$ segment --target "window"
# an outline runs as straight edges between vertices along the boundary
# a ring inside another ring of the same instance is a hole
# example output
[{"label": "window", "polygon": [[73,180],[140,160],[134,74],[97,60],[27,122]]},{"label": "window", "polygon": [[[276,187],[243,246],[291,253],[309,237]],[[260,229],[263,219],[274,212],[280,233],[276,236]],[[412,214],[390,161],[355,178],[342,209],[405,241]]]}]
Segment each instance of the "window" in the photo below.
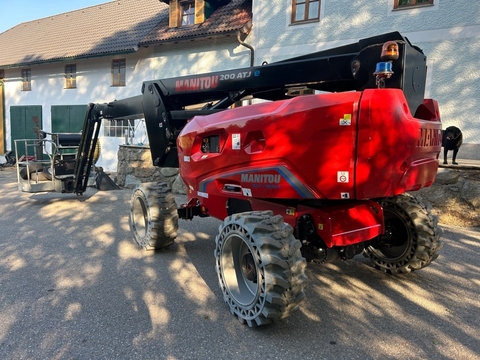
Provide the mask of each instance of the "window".
[{"label": "window", "polygon": [[320,0],[292,0],[292,23],[299,23],[309,21],[318,21],[320,16]]},{"label": "window", "polygon": [[76,64],[67,64],[69,65],[65,65],[65,88],[68,89],[76,88]]},{"label": "window", "polygon": [[111,121],[105,120],[103,121],[104,125],[104,136],[107,137],[125,137],[129,135],[131,131],[128,131],[132,128],[129,123],[129,120],[115,120]]},{"label": "window", "polygon": [[187,1],[185,2],[181,2],[181,26],[193,25],[195,22],[195,2],[193,1]]},{"label": "window", "polygon": [[119,59],[117,60],[113,60],[112,63],[112,67],[111,71],[112,75],[112,86],[125,86],[126,84],[126,60],[124,59]]},{"label": "window", "polygon": [[0,71],[0,80],[4,79],[5,77],[5,73],[3,69],[1,70]]},{"label": "window", "polygon": [[189,26],[203,23],[217,8],[225,3],[225,1],[215,0],[217,1],[197,0],[171,0],[167,1],[163,1],[169,3],[169,28],[175,28],[185,26]]},{"label": "window", "polygon": [[31,69],[22,69],[21,75],[22,77],[22,91],[31,91]]},{"label": "window", "polygon": [[433,5],[434,1],[435,0],[395,0],[394,3],[394,9],[398,9],[407,8],[414,6],[429,5]]}]

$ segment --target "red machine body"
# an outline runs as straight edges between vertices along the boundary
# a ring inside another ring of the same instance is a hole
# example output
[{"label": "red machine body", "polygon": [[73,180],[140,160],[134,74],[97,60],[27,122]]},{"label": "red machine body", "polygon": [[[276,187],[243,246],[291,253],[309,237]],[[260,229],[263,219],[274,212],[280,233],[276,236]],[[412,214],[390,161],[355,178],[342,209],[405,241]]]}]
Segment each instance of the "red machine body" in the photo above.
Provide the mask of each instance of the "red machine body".
[{"label": "red machine body", "polygon": [[437,102],[428,99],[417,109],[417,119],[411,114],[403,93],[400,89],[367,89],[363,91],[300,96],[290,99],[237,108],[206,116],[196,116],[184,127],[177,140],[181,176],[187,187],[188,198],[192,201],[199,201],[203,212],[207,215],[222,219],[229,215],[231,206],[248,210],[271,210],[284,216],[285,221],[295,227],[298,218],[307,213],[313,216],[318,233],[328,247],[344,246],[371,239],[384,232],[382,208],[377,202],[368,200],[396,195],[428,186],[435,180],[441,143],[441,126]]},{"label": "red machine body", "polygon": [[[153,165],[161,167],[179,167],[181,176],[187,187],[189,202],[178,207],[178,218],[191,219],[195,216],[211,216],[221,219],[234,214],[258,210],[269,210],[284,217],[285,222],[293,226],[296,237],[313,250],[336,247],[345,247],[387,235],[382,200],[431,185],[435,178],[441,146],[441,125],[438,105],[434,100],[424,99],[427,65],[424,53],[399,33],[394,32],[360,40],[355,43],[261,66],[156,80],[144,81],[141,95],[105,104],[89,105],[76,165],[73,188],[78,195],[85,191],[101,119],[145,119]],[[268,102],[232,108],[234,103],[256,98]],[[291,97],[299,87],[318,94]],[[396,247],[395,241],[378,238],[376,247],[385,243],[390,247]],[[363,249],[359,246],[351,253],[357,253]]]}]

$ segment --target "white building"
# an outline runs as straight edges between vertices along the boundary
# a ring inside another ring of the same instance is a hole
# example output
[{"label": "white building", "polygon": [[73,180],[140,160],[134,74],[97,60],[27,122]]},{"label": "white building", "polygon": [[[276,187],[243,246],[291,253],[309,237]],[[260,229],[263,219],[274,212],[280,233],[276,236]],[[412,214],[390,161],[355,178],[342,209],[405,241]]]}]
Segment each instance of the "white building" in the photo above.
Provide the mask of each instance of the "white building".
[{"label": "white building", "polygon": [[[480,73],[475,66],[480,54],[480,2],[463,0],[452,1],[446,0],[221,0],[121,0],[103,4],[21,24],[0,35],[0,154],[13,147],[14,138],[34,137],[36,126],[52,132],[72,132],[81,130],[85,105],[91,102],[105,102],[140,94],[141,85],[144,80],[179,76],[198,73],[258,65],[358,41],[362,38],[397,30],[423,50],[428,59],[426,96],[439,101],[444,127],[455,125],[463,130],[464,144],[459,154],[460,158],[480,159],[480,127],[477,117],[476,105],[480,96]],[[102,155],[98,165],[115,172],[117,146],[125,143],[126,124],[105,122],[101,131]],[[136,142],[143,142],[142,125],[137,123]]]}]

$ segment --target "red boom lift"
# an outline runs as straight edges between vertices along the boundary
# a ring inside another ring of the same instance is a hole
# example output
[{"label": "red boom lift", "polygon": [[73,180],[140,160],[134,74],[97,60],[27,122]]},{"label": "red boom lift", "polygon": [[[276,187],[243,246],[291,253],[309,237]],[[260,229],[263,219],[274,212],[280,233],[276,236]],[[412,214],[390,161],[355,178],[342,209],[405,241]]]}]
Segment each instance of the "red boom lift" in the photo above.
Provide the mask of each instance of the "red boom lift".
[{"label": "red boom lift", "polygon": [[[85,191],[101,120],[145,118],[153,162],[159,167],[178,167],[187,189],[188,203],[178,205],[166,184],[143,184],[134,190],[132,197],[131,226],[136,242],[145,249],[167,247],[173,243],[177,233],[178,219],[212,216],[223,221],[216,239],[215,266],[223,296],[232,313],[250,326],[263,325],[290,315],[299,305],[304,296],[306,262],[315,261],[322,263],[340,259],[349,259],[362,252],[380,270],[391,274],[406,273],[423,268],[436,259],[441,248],[441,230],[432,214],[420,200],[408,193],[431,185],[435,179],[441,145],[441,124],[437,101],[425,98],[426,56],[397,31],[361,40],[357,43],[261,66],[144,82],[139,96],[109,103],[89,105],[70,188],[79,195]],[[266,101],[246,106],[234,105],[259,98]],[[310,91],[310,95],[291,97],[299,88]],[[194,104],[204,104],[196,110],[186,110]]]}]

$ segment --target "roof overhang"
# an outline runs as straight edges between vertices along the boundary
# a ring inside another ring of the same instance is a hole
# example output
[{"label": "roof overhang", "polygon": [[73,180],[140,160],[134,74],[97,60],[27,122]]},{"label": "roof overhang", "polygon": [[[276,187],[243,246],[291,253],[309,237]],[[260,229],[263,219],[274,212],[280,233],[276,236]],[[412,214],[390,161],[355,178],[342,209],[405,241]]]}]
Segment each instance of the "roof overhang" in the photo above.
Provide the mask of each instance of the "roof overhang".
[{"label": "roof overhang", "polygon": [[72,57],[59,58],[29,61],[22,63],[6,65],[0,65],[0,69],[9,69],[26,67],[31,66],[44,65],[48,64],[66,62],[70,62],[78,60],[82,60],[102,57],[120,55],[132,54],[139,50],[137,46],[135,49],[128,50],[116,52],[95,54],[88,54]]}]

